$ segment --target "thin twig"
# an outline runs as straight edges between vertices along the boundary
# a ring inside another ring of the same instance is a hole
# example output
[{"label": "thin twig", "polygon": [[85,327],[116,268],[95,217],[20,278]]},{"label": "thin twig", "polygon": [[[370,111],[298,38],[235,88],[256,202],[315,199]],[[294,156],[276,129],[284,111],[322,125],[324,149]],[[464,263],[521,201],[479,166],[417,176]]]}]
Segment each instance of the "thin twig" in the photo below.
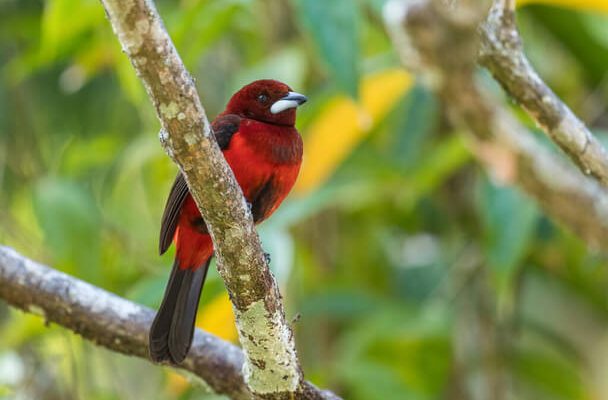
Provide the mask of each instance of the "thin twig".
[{"label": "thin twig", "polygon": [[401,59],[420,60],[413,67],[444,101],[449,115],[456,125],[465,127],[469,134],[468,141],[475,156],[495,179],[505,184],[517,185],[534,198],[542,206],[546,213],[576,233],[593,247],[608,249],[608,192],[598,183],[573,168],[536,141],[523,126],[492,97],[484,89],[475,79],[476,60],[479,46],[478,25],[485,16],[484,9],[476,2],[464,3],[448,10],[441,0],[411,3],[399,0],[392,0],[389,4],[393,14],[401,17],[386,19],[393,37],[397,35],[407,36],[410,46],[396,49],[403,53]]},{"label": "thin twig", "polygon": [[488,69],[508,94],[524,108],[550,138],[563,150],[584,173],[595,178],[604,186],[608,186],[608,155],[604,147],[581,121],[542,80],[532,66],[524,53],[521,39],[515,21],[514,2],[510,0],[497,0],[492,7],[488,17],[481,27],[481,45],[479,55],[479,62]]}]

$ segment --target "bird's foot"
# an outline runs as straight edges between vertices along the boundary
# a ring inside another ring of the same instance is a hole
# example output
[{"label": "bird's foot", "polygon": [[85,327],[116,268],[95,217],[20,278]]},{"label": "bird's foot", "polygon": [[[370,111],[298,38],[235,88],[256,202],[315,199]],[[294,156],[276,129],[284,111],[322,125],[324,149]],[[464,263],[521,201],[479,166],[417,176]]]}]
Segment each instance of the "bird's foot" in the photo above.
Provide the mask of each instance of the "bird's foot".
[{"label": "bird's foot", "polygon": [[270,253],[266,253],[265,251],[264,256],[265,260],[267,264],[270,264],[271,262],[271,257]]}]

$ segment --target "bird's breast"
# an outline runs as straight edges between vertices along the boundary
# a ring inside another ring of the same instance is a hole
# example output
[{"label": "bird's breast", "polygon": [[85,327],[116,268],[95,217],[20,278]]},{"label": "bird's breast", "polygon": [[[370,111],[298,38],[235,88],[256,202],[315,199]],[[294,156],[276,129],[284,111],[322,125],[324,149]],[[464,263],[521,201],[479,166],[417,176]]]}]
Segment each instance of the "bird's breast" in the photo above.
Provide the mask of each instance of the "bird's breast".
[{"label": "bird's breast", "polygon": [[302,158],[302,139],[295,128],[272,125],[254,121],[243,121],[238,132],[234,134],[228,147],[224,152],[224,156],[230,165],[243,192],[248,201],[253,203],[258,192],[264,187],[268,187],[269,182],[272,186],[272,191],[265,214],[271,214],[287,195],[293,186],[299,171]]}]

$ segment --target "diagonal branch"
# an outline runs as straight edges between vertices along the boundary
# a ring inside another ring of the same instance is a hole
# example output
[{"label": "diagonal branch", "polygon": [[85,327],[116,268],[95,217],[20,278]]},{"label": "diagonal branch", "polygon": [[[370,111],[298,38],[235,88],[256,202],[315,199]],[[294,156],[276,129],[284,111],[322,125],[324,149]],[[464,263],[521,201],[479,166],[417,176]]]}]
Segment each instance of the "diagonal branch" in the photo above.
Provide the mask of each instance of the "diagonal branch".
[{"label": "diagonal branch", "polygon": [[277,284],[267,265],[260,242],[241,191],[215,140],[192,78],[186,70],[151,0],[101,0],[113,29],[148,93],[162,125],[161,139],[167,152],[179,166],[212,236],[218,261],[218,268],[233,303],[239,333],[245,356],[244,374],[246,382],[254,394],[266,398],[282,398],[304,391],[302,371],[296,353],[292,332],[286,321]]},{"label": "diagonal branch", "polygon": [[[147,345],[148,331],[154,315],[152,310],[134,303],[87,283],[23,257],[12,249],[0,246],[0,297],[13,306],[28,312],[41,315],[46,321],[56,323],[101,346],[120,353],[147,359]],[[197,328],[195,335],[193,346],[187,358],[178,368],[191,372],[202,379],[218,394],[224,394],[233,399],[242,400],[250,399],[251,395],[245,383],[242,371],[244,356],[239,348]],[[308,382],[304,382],[302,398],[334,400],[338,398],[329,392],[319,390]]]},{"label": "diagonal branch", "polygon": [[479,62],[490,71],[506,92],[526,110],[552,140],[575,162],[584,173],[592,176],[604,186],[608,186],[608,155],[605,149],[579,118],[568,108],[537,74],[524,53],[521,39],[515,21],[514,0],[497,0],[492,7],[488,17],[481,27],[481,45],[479,55]]},{"label": "diagonal branch", "polygon": [[608,192],[599,184],[565,163],[537,142],[475,79],[476,61],[479,44],[477,28],[485,16],[484,9],[477,1],[462,1],[450,9],[440,0],[433,0],[409,4],[405,1],[393,0],[386,5],[385,20],[395,44],[403,44],[397,48],[403,59],[425,79],[446,104],[449,115],[456,125],[465,127],[469,133],[469,142],[474,154],[492,175],[504,183],[517,185],[538,201],[546,213],[576,233],[592,246],[605,249],[608,232]]}]

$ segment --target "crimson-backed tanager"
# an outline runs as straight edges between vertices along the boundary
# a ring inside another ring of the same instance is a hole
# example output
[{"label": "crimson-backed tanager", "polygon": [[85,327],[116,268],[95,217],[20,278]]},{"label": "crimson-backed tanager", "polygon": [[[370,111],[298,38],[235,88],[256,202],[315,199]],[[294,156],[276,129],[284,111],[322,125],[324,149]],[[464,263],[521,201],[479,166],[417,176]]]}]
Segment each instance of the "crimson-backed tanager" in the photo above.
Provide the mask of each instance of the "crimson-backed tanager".
[{"label": "crimson-backed tanager", "polygon": [[[306,96],[293,92],[286,84],[273,80],[258,80],[240,89],[229,101],[225,111],[218,115],[212,124],[216,140],[233,172],[251,209],[255,223],[260,223],[271,215],[283,201],[294,184],[300,168],[302,157],[302,140],[295,126],[296,108],[307,100]],[[163,213],[160,234],[159,251],[162,255],[174,241],[176,250],[174,263],[161,305],[150,330],[149,344],[151,358],[158,362],[167,361],[178,364],[185,358],[191,345],[200,296],[213,252],[213,244],[206,225],[190,193],[184,177],[179,173],[174,182]]]}]

